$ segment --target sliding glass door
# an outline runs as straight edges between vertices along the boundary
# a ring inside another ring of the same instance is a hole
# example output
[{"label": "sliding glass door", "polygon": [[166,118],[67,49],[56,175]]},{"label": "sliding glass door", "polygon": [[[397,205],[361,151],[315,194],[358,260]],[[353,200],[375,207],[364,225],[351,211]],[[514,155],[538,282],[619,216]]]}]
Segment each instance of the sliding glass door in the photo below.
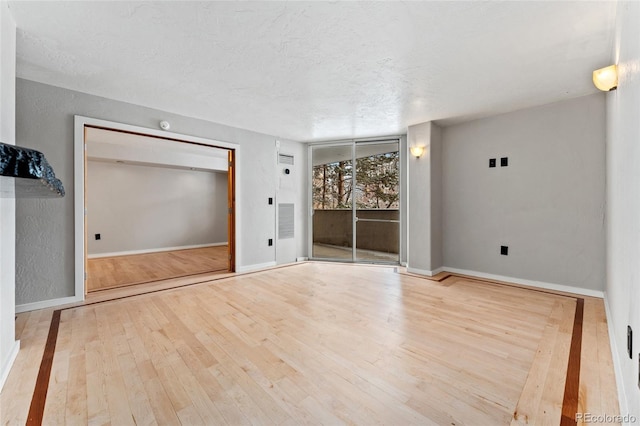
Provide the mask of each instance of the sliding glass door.
[{"label": "sliding glass door", "polygon": [[399,152],[399,139],[368,141],[351,141],[347,143],[315,145],[310,148],[313,216],[311,257],[316,259],[368,262],[399,263],[400,230],[399,199],[400,195]]},{"label": "sliding glass door", "polygon": [[399,259],[399,231],[400,227],[399,202],[399,183],[400,179],[399,170],[400,157],[399,152],[399,141],[371,142],[356,143],[355,148],[356,178],[355,189],[355,207],[356,261],[389,262],[397,263]]},{"label": "sliding glass door", "polygon": [[353,191],[353,149],[352,144],[312,146],[312,181],[313,219],[312,223],[313,235],[312,257],[320,259],[353,260],[353,211],[352,207]]}]

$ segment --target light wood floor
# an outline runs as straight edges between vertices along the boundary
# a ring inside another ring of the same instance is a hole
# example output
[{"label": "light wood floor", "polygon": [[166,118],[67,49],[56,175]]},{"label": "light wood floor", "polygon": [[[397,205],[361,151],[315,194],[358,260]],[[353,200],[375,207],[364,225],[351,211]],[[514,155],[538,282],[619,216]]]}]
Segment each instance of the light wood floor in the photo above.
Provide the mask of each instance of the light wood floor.
[{"label": "light wood floor", "polygon": [[215,271],[227,272],[228,264],[228,246],[218,246],[144,254],[123,256],[89,259],[87,267],[87,292],[138,284]]},{"label": "light wood floor", "polygon": [[[437,424],[444,425],[559,424],[577,299],[456,276],[438,282],[397,273],[391,267],[309,263],[281,268],[63,310],[44,413],[43,424],[362,424]],[[585,297],[578,411],[617,415],[617,399],[603,301]],[[23,345],[0,398],[0,424],[25,424],[53,310],[42,310],[18,315],[17,333]]]}]

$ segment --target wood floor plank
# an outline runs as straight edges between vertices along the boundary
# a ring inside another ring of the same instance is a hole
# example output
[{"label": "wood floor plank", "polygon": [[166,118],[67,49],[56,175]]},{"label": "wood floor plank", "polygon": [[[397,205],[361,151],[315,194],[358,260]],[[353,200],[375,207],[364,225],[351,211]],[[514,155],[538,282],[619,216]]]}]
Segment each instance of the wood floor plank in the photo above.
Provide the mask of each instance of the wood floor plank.
[{"label": "wood floor plank", "polygon": [[124,373],[118,361],[118,353],[122,351],[122,343],[121,324],[118,323],[118,318],[114,316],[115,310],[110,306],[106,306],[106,309],[96,311],[96,316],[98,323],[98,337],[101,345],[100,350],[104,381],[103,384],[109,411],[109,418],[113,424],[124,425],[131,425],[135,424],[130,402],[127,396],[127,388],[125,384]]},{"label": "wood floor plank", "polygon": [[47,392],[50,380],[50,374],[53,364],[53,360],[55,353],[55,346],[59,330],[60,317],[61,313],[58,309],[52,313],[52,318],[51,323],[44,348],[42,360],[39,369],[33,396],[29,410],[26,424],[31,425],[37,425],[41,423],[45,408]]},{"label": "wood floor plank", "polygon": [[[583,330],[583,345],[581,357],[580,382],[578,412],[583,413],[603,414],[601,403],[599,367],[595,364],[599,361],[598,326],[598,321],[584,323]],[[584,312],[585,316],[597,317],[597,305],[592,301],[586,300],[584,307]],[[583,383],[590,383],[595,384],[598,386],[585,387]]]},{"label": "wood floor plank", "polygon": [[[559,424],[567,366],[574,327],[575,298],[453,275],[440,281],[394,273],[394,268],[332,264],[305,263],[292,266],[198,284],[186,279],[183,287],[63,310],[51,371],[51,383],[44,411],[44,423],[91,424],[435,424]],[[586,299],[583,319],[579,409],[609,410],[617,403],[604,309],[601,300]],[[16,363],[18,373],[12,372],[0,398],[2,423],[19,423],[29,405],[24,403],[37,375],[27,361],[39,363],[52,311],[25,314],[18,326],[26,344]],[[14,374],[23,374],[29,382],[24,386]]]},{"label": "wood floor plank", "polygon": [[85,358],[84,354],[80,354],[70,357],[69,362],[72,367],[69,370],[68,386],[66,392],[66,404],[64,408],[65,419],[64,424],[88,424],[87,413],[86,375]]},{"label": "wood floor plank", "polygon": [[69,369],[69,350],[57,351],[56,355],[54,359],[48,389],[47,404],[46,402],[43,418],[48,424],[64,424],[65,422]]},{"label": "wood floor plank", "polygon": [[228,272],[228,245],[217,246],[152,253],[87,259],[87,292],[93,292],[157,281],[192,275],[201,274],[213,271]]},{"label": "wood floor plank", "polygon": [[[615,416],[619,414],[619,406],[616,391],[615,376],[603,372],[613,370],[613,365],[603,299],[585,299],[584,312],[585,318],[593,318],[593,321],[585,321],[583,328],[583,345],[581,357],[580,382],[578,413],[590,413],[596,416]],[[620,423],[607,423],[611,425]]]},{"label": "wood floor plank", "polygon": [[87,385],[87,418],[89,424],[105,424],[110,423],[109,409],[105,389],[105,375],[102,365],[102,356],[101,343],[98,341],[92,341],[87,344],[86,350],[88,356],[87,363],[88,364],[86,381]]}]

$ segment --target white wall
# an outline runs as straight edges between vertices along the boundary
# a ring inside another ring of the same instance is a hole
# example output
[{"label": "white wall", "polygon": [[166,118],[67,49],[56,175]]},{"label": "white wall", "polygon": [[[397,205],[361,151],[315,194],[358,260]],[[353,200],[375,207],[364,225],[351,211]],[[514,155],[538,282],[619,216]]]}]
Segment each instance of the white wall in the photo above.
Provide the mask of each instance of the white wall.
[{"label": "white wall", "polygon": [[[73,168],[74,114],[149,128],[157,129],[159,121],[163,119],[170,121],[172,132],[239,144],[242,151],[237,167],[238,173],[237,180],[242,189],[240,208],[236,216],[242,229],[242,240],[237,241],[242,263],[236,266],[241,269],[257,265],[275,264],[275,249],[267,245],[268,238],[274,238],[274,210],[264,201],[270,196],[275,196],[275,169],[274,162],[276,137],[117,101],[26,80],[17,79],[17,111],[16,132],[18,144],[43,151],[67,190],[66,198],[53,200],[19,200],[16,207],[18,216],[16,251],[17,256],[16,303],[21,304],[66,297],[74,295],[74,242],[73,201],[74,197]],[[297,257],[306,256],[306,248],[302,248]],[[305,208],[300,202],[296,208]]]},{"label": "white wall", "polygon": [[[605,160],[605,101],[602,93],[523,110],[444,128],[443,137],[443,171],[444,262],[446,267],[598,291],[604,289],[605,231],[604,218]],[[509,246],[508,257],[500,254],[500,245]],[[508,167],[500,167],[500,157],[508,157]],[[489,158],[497,158],[497,168],[489,168]]]},{"label": "white wall", "polygon": [[[619,383],[622,414],[631,414],[640,419],[640,391],[638,387],[638,366],[640,354],[640,251],[640,54],[640,2],[618,2],[616,32],[616,50],[611,62],[619,65],[619,83],[617,91],[607,93],[607,261],[606,298],[609,309],[609,324],[612,331],[613,348]],[[633,359],[629,359],[626,350],[626,325],[631,325],[634,331]]]},{"label": "white wall", "polygon": [[[277,164],[277,158],[273,159],[276,163],[276,178],[277,190],[273,208],[277,216],[277,203],[293,203],[300,207],[295,210],[294,225],[294,239],[279,239],[277,233],[277,223],[274,231],[276,235],[274,241],[276,246],[277,264],[296,262],[297,253],[307,252],[307,223],[308,211],[306,207],[308,202],[307,175],[307,146],[302,144],[280,141],[279,154],[292,155],[294,159],[294,166]],[[283,172],[283,168],[290,168],[291,174],[286,176]]]},{"label": "white wall", "polygon": [[[15,200],[11,198],[0,198],[0,390],[1,390],[19,349],[19,342],[15,342]],[[1,0],[0,5],[0,141],[9,144],[14,144],[15,140],[15,63],[16,41],[16,27],[6,2]]]},{"label": "white wall", "polygon": [[[227,173],[222,173],[95,161],[87,161],[87,174],[86,199],[87,205],[88,255],[108,254],[155,249],[169,248],[227,242]],[[98,232],[101,236],[100,240],[94,239]]]},{"label": "white wall", "polygon": [[85,127],[86,157],[90,160],[105,160],[124,161],[130,164],[144,164],[161,165],[166,167],[216,171],[228,171],[228,150],[162,139],[158,137],[147,136],[97,128]]}]

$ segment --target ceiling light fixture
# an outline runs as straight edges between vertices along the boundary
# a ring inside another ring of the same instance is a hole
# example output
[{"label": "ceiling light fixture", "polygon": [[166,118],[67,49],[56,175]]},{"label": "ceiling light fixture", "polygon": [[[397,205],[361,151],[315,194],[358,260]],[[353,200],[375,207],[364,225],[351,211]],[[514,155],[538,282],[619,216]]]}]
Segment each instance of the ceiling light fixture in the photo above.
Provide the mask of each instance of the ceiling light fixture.
[{"label": "ceiling light fixture", "polygon": [[422,146],[411,146],[410,149],[411,154],[417,158],[419,158],[424,154],[425,148]]},{"label": "ceiling light fixture", "polygon": [[593,71],[593,82],[596,87],[600,90],[605,91],[609,91],[617,89],[618,81],[617,67],[615,64]]}]

